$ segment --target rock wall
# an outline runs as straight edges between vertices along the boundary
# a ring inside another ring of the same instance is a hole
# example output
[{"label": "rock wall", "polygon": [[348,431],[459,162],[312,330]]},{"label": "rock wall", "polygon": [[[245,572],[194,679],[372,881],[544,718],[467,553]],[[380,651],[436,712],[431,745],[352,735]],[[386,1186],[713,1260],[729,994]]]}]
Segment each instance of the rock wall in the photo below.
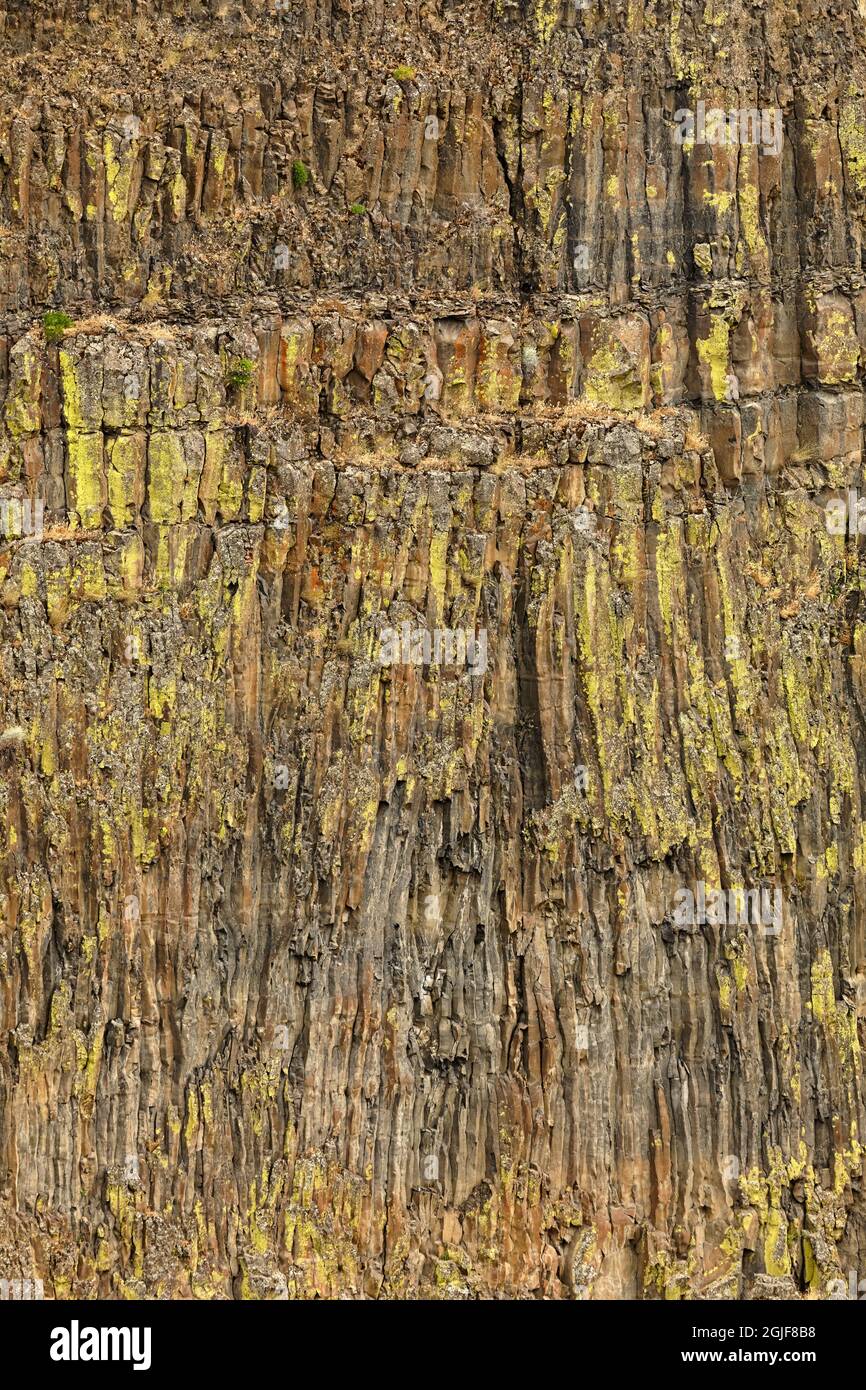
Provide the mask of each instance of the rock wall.
[{"label": "rock wall", "polygon": [[224,0],[0,1],[0,1279],[37,1279],[53,1297],[833,1297],[866,1262],[863,1036],[866,1013],[866,617],[860,519],[866,362],[864,22],[856,3],[672,3]]}]

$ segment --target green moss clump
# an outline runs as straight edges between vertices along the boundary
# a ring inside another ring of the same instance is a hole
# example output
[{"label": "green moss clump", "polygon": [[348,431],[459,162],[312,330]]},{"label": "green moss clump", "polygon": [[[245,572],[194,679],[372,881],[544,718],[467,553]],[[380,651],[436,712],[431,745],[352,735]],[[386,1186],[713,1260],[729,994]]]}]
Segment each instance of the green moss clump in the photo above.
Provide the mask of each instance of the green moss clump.
[{"label": "green moss clump", "polygon": [[292,182],[295,189],[300,190],[308,185],[310,178],[310,173],[304,162],[300,159],[295,159],[292,165]]},{"label": "green moss clump", "polygon": [[393,71],[393,77],[398,81],[407,81],[412,80],[415,76],[415,69],[409,65],[401,64],[396,67]]},{"label": "green moss clump", "polygon": [[63,337],[65,331],[73,325],[73,319],[63,311],[51,311],[45,313],[42,320],[45,339],[48,344],[59,342]]},{"label": "green moss clump", "polygon": [[225,370],[225,383],[227,387],[234,389],[242,389],[248,386],[252,380],[257,365],[250,359],[246,357],[241,357]]},{"label": "green moss clump", "polygon": [[349,210],[353,215],[362,216],[366,214],[367,210],[365,204],[358,202],[354,202],[349,205]]}]

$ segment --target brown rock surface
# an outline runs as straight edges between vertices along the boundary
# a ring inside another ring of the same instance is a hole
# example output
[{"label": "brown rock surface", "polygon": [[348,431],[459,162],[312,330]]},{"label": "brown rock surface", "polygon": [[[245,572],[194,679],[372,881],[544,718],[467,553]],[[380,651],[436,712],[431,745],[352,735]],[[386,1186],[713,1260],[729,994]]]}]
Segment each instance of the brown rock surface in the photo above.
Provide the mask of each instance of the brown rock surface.
[{"label": "brown rock surface", "polygon": [[[0,0],[0,1279],[41,1278],[49,1295],[78,1297],[825,1297],[866,1263],[864,1033],[866,1009],[866,621],[860,515],[866,358],[866,53],[857,3],[571,0],[134,0]],[[678,113],[712,108],[781,113],[781,141],[678,141]],[[684,893],[716,902],[706,921],[683,910]]]}]

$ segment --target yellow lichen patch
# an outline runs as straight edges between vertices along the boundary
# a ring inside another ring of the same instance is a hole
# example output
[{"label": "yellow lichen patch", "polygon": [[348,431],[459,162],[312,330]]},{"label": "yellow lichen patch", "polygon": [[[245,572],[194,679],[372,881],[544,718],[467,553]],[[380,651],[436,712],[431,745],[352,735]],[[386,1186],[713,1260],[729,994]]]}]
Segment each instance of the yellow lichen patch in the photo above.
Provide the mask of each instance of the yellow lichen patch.
[{"label": "yellow lichen patch", "polygon": [[[738,204],[741,231],[752,260],[753,269],[763,278],[769,273],[769,249],[760,224],[760,198],[755,167],[750,177],[747,171],[748,165],[747,161],[742,161],[738,190]],[[752,165],[756,166],[758,156],[753,156]]]},{"label": "yellow lichen patch", "polygon": [[448,532],[442,532],[434,535],[430,543],[430,580],[431,590],[435,603],[435,614],[437,618],[443,615],[447,582],[447,564]]},{"label": "yellow lichen patch", "polygon": [[154,717],[161,720],[166,714],[174,709],[177,697],[177,683],[173,675],[160,682],[152,675],[148,681],[148,706]]},{"label": "yellow lichen patch", "polygon": [[734,194],[728,191],[713,191],[705,189],[703,195],[703,200],[720,216],[726,214],[732,207],[734,200]]},{"label": "yellow lichen patch", "polygon": [[866,123],[863,118],[863,109],[862,98],[840,101],[838,120],[839,138],[844,158],[847,176],[861,195],[866,193]]},{"label": "yellow lichen patch", "polygon": [[818,954],[810,970],[811,995],[808,1007],[815,1022],[821,1024],[835,1044],[845,1076],[850,1077],[860,1070],[860,1046],[855,1012],[847,1007],[845,1001],[836,999],[832,960],[829,950],[824,948]]},{"label": "yellow lichen patch", "polygon": [[148,470],[147,501],[151,519],[160,524],[169,524],[194,517],[197,506],[199,476],[188,471],[183,436],[176,431],[155,431],[150,434],[148,442]]},{"label": "yellow lichen patch", "polygon": [[764,1264],[767,1273],[774,1277],[787,1277],[791,1271],[791,1259],[788,1244],[788,1224],[783,1212],[777,1207],[771,1207],[766,1216],[764,1239]]},{"label": "yellow lichen patch", "polygon": [[646,382],[642,378],[640,368],[626,348],[613,338],[593,351],[587,363],[583,383],[583,394],[589,402],[605,406],[612,410],[621,411],[639,410],[646,404],[648,396],[648,371]]},{"label": "yellow lichen patch", "polygon": [[7,394],[3,412],[5,423],[10,435],[14,438],[37,432],[41,425],[42,365],[38,353],[28,348],[15,354],[13,361],[12,380]]},{"label": "yellow lichen patch", "polygon": [[108,499],[106,478],[103,463],[103,437],[101,433],[79,433],[70,429],[67,435],[70,521],[71,525],[79,524],[85,530],[100,528],[102,524],[103,512]]},{"label": "yellow lichen patch", "polygon": [[535,8],[534,13],[536,30],[543,45],[549,43],[557,25],[559,13],[559,0],[535,0]]},{"label": "yellow lichen patch", "polygon": [[113,521],[116,528],[123,528],[132,524],[136,517],[143,497],[146,460],[146,437],[142,431],[138,434],[122,433],[107,445],[108,466],[107,493]]},{"label": "yellow lichen patch", "polygon": [[730,369],[729,326],[722,315],[717,314],[712,316],[710,333],[704,338],[697,338],[696,345],[699,360],[708,367],[713,395],[717,401],[726,401],[729,397],[729,375]]},{"label": "yellow lichen patch", "polygon": [[817,1021],[826,1022],[835,1014],[835,995],[832,962],[829,951],[824,948],[811,966],[811,999],[813,1016]]},{"label": "yellow lichen patch", "polygon": [[106,132],[103,145],[106,176],[106,191],[114,222],[122,223],[127,220],[130,210],[130,196],[132,180],[138,149],[138,142],[133,138],[118,148],[112,135]]}]

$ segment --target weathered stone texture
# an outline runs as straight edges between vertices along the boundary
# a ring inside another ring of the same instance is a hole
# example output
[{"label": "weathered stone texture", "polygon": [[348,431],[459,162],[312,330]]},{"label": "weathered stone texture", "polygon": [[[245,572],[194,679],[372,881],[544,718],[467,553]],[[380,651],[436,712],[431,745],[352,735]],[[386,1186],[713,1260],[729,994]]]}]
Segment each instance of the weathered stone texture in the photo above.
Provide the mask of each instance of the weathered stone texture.
[{"label": "weathered stone texture", "polygon": [[[863,1037],[866,1014],[866,627],[862,541],[827,527],[827,503],[864,490],[866,120],[862,18],[855,4],[648,4],[417,0],[311,3],[0,0],[0,1267],[2,1277],[39,1276],[53,1296],[825,1297],[866,1260]],[[675,112],[696,104],[782,109],[781,150],[676,143]],[[777,922],[695,926],[677,915],[678,894],[699,884],[781,895]],[[405,629],[483,637],[483,661],[382,662],[383,644]]]}]

